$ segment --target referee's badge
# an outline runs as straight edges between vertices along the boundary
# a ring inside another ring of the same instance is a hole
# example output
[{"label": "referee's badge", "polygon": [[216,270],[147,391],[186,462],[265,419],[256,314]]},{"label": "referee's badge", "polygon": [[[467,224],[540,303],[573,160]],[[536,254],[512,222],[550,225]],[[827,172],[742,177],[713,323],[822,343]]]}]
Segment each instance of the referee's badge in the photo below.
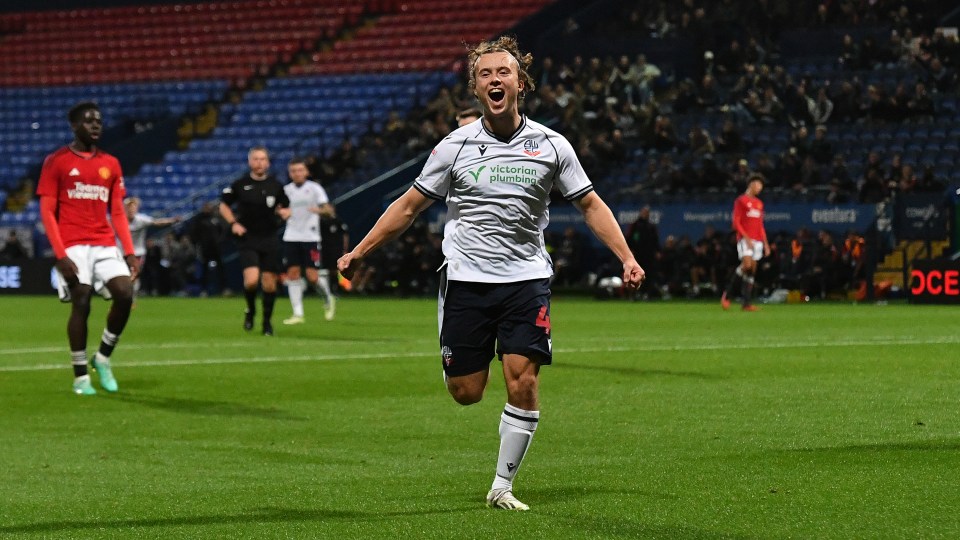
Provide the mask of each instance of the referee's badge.
[{"label": "referee's badge", "polygon": [[266,199],[266,204],[269,208],[273,208],[275,204],[276,200],[275,196],[267,196]]}]

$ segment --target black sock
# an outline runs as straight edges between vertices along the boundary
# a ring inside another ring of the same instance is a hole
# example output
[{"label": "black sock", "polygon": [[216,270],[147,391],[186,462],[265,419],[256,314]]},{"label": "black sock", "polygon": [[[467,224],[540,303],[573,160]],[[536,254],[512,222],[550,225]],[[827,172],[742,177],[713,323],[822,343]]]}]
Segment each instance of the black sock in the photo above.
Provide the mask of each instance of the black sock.
[{"label": "black sock", "polygon": [[750,300],[754,283],[754,280],[752,276],[743,278],[742,295],[742,303],[745,307],[750,304]]},{"label": "black sock", "polygon": [[80,351],[71,351],[71,356],[73,371],[75,377],[80,377],[88,374],[87,354],[85,349]]},{"label": "black sock", "polygon": [[276,296],[275,292],[270,293],[264,292],[262,301],[263,307],[263,320],[265,325],[270,323],[271,319]]},{"label": "black sock", "polygon": [[735,289],[739,280],[742,284],[742,278],[740,269],[738,268],[728,284],[728,285],[725,291],[728,298],[732,296]]},{"label": "black sock", "polygon": [[255,315],[256,311],[256,303],[257,289],[245,289],[245,295],[247,306],[247,313],[251,316]]},{"label": "black sock", "polygon": [[99,353],[103,356],[109,358],[111,355],[119,339],[119,335],[111,333],[109,330],[105,329],[103,333],[99,349]]}]

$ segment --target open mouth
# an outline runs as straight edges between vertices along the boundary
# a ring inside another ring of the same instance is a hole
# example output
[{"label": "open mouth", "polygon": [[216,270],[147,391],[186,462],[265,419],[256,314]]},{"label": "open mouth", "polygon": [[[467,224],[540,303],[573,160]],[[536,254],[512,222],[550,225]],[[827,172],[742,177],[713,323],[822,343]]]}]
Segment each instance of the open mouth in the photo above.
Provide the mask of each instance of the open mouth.
[{"label": "open mouth", "polygon": [[505,90],[498,88],[491,90],[488,95],[490,99],[493,103],[498,103],[502,102],[505,98]]}]

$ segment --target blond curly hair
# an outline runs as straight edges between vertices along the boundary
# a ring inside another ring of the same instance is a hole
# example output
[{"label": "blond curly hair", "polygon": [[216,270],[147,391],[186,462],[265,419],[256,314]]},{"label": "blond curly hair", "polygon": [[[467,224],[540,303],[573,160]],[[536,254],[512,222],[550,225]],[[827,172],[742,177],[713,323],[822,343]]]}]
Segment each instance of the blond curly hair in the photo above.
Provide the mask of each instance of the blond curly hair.
[{"label": "blond curly hair", "polygon": [[528,72],[533,60],[532,54],[521,52],[516,38],[511,36],[502,36],[494,40],[482,42],[468,50],[469,79],[468,86],[472,92],[476,92],[476,65],[481,55],[497,52],[505,52],[511,55],[518,62],[518,78],[523,84],[523,90],[520,95],[521,99],[528,92],[535,90],[535,84]]}]

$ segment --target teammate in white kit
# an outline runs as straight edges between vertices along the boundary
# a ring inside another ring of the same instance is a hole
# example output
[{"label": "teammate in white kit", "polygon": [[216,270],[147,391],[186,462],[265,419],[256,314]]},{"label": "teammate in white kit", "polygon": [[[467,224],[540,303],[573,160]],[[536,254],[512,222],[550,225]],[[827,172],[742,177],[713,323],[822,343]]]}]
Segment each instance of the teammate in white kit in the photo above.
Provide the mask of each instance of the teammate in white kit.
[{"label": "teammate in white kit", "polygon": [[439,301],[440,351],[448,391],[457,403],[468,405],[480,401],[488,378],[489,364],[495,353],[501,359],[508,399],[500,420],[500,446],[495,477],[485,500],[490,507],[511,510],[530,509],[512,494],[514,477],[528,449],[539,420],[538,377],[540,366],[552,363],[549,280],[553,270],[542,233],[548,222],[549,193],[555,188],[581,211],[589,228],[622,261],[624,285],[635,289],[644,278],[644,271],[636,262],[610,209],[594,191],[569,142],[559,134],[519,114],[518,99],[534,85],[527,72],[532,56],[521,54],[514,38],[503,37],[480,44],[469,53],[470,85],[482,107],[482,118],[455,130],[436,146],[412,188],[393,203],[361,242],[338,261],[338,269],[349,279],[368,254],[401,234],[435,200],[445,201],[449,211],[443,239],[444,262]]},{"label": "teammate in white kit", "polygon": [[[146,240],[148,229],[152,226],[165,226],[174,224],[181,221],[181,217],[157,218],[139,212],[142,202],[140,198],[136,197],[127,197],[124,201],[125,210],[129,225],[134,248],[134,254],[137,258],[141,269],[145,268],[146,246]],[[134,295],[136,296],[140,289],[141,283],[139,277],[134,282]]]},{"label": "teammate in white kit", "polygon": [[[333,216],[326,191],[320,184],[308,179],[308,170],[304,160],[296,158],[288,163],[288,174],[291,182],[284,186],[284,190],[290,201],[291,214],[286,223],[285,231],[283,235],[285,264],[287,268],[286,283],[293,313],[291,317],[282,321],[286,325],[301,324],[305,322],[303,300],[305,286],[308,282],[325,300],[325,320],[332,320],[335,313],[335,298],[330,289],[327,277],[321,276],[322,266],[321,256],[320,215]],[[300,275],[303,267],[306,280],[306,284]]]}]

